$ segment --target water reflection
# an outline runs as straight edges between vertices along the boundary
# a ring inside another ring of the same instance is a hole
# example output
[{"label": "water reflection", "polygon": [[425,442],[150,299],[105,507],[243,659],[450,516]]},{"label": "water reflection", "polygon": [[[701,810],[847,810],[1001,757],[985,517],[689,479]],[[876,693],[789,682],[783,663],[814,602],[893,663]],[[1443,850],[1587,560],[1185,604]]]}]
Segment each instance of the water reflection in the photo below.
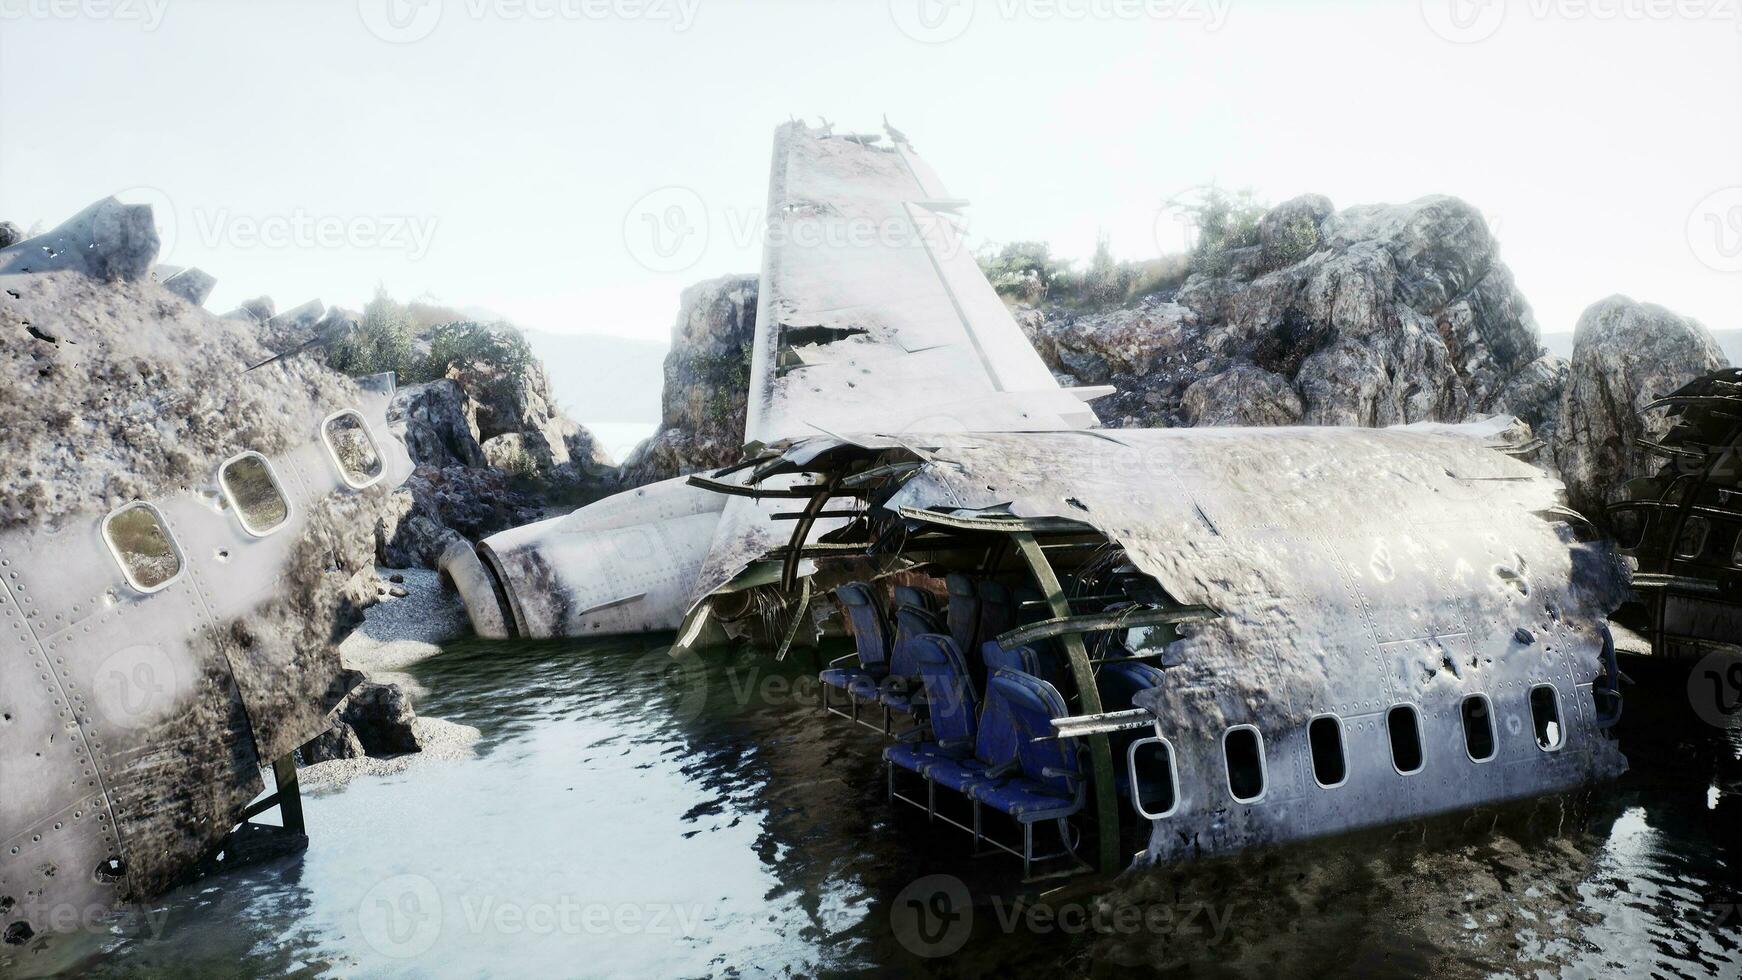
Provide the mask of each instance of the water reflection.
[{"label": "water reflection", "polygon": [[1742,971],[1738,816],[1742,816],[1742,735],[1688,723],[1672,703],[1653,716],[1633,697],[1622,737],[1634,769],[1622,782],[1584,794],[1335,841],[1072,885],[1046,895],[1016,887],[1012,861],[970,857],[961,835],[928,832],[923,814],[886,804],[878,735],[823,715],[816,706],[814,657],[777,664],[750,655],[671,660],[654,640],[587,644],[464,644],[412,669],[429,693],[419,710],[482,730],[478,760],[424,765],[306,800],[312,843],[306,854],[208,879],[168,896],[130,931],[41,942],[5,969],[64,969],[103,975],[604,975],[815,974],[891,968],[940,975],[1046,971],[1128,976],[1135,968],[1201,976],[1376,971],[1451,975],[1656,973],[1732,977]]}]

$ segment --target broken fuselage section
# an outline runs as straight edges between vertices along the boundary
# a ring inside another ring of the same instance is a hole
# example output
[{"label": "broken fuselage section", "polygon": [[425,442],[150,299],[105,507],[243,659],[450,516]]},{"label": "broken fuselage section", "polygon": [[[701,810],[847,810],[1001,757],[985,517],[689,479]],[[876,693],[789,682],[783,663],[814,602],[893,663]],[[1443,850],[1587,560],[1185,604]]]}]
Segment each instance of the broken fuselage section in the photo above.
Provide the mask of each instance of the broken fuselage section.
[{"label": "broken fuselage section", "polygon": [[[1624,760],[1605,730],[1620,713],[1604,618],[1625,597],[1625,571],[1605,544],[1586,539],[1560,504],[1560,484],[1501,450],[1490,428],[1414,430],[1235,429],[821,437],[797,441],[758,461],[752,481],[700,477],[697,486],[724,492],[745,524],[791,529],[775,545],[716,550],[701,572],[698,616],[747,588],[766,593],[759,605],[796,620],[807,597],[861,582],[891,609],[888,654],[916,638],[889,586],[929,593],[943,629],[928,643],[952,645],[982,709],[999,675],[1058,691],[1065,711],[1029,739],[1060,741],[1081,798],[1071,815],[1100,850],[1099,865],[1117,866],[1121,822],[1151,828],[1141,862],[1158,862],[1358,829],[1572,789],[1623,772]],[[900,662],[875,667],[861,623],[848,608],[873,685],[842,684],[856,708],[910,715],[926,740],[925,678],[901,678]],[[953,616],[966,593],[981,605],[973,628]],[[975,757],[960,745],[936,749],[953,766]],[[1009,798],[981,785],[974,809]]]},{"label": "broken fuselage section", "polygon": [[1667,412],[1671,426],[1662,438],[1643,445],[1666,461],[1655,475],[1628,483],[1622,500],[1609,506],[1609,516],[1619,547],[1639,565],[1632,579],[1634,599],[1620,616],[1621,621],[1640,626],[1649,637],[1651,656],[1689,665],[1717,652],[1742,661],[1742,369],[1732,368],[1710,374],[1647,406],[1645,412]]}]

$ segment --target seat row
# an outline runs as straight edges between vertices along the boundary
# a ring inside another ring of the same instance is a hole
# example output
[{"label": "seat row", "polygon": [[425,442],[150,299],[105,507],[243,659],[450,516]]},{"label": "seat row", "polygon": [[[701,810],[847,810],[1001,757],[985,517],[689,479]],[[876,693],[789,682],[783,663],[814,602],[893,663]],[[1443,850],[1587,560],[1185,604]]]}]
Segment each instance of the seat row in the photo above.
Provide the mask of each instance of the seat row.
[{"label": "seat row", "polygon": [[[1078,743],[1058,736],[1052,722],[1071,713],[1064,691],[1075,691],[1065,654],[1053,640],[1006,650],[995,638],[1020,623],[1047,616],[1047,606],[1033,590],[1009,590],[1000,583],[952,574],[946,581],[949,599],[941,618],[930,593],[904,585],[894,588],[895,616],[885,616],[880,590],[868,583],[849,583],[835,590],[855,635],[856,653],[835,662],[820,675],[826,709],[892,736],[897,715],[912,722],[883,753],[888,767],[889,797],[924,808],[929,816],[973,833],[977,845],[983,841],[1022,858],[1026,877],[1035,861],[1075,854],[1069,818],[1083,809],[1086,793]],[[1163,682],[1162,672],[1136,660],[1109,659],[1094,668],[1104,711],[1131,708],[1138,693]],[[1022,826],[1020,851],[988,836],[982,822],[983,807],[1001,813]],[[967,798],[972,822],[964,824],[939,813],[938,787]],[[1034,826],[1042,822],[1055,822],[1062,847],[1056,854],[1035,855]],[[924,781],[924,801],[898,792],[897,774]],[[862,720],[861,709],[873,704],[882,712],[880,726]],[[831,702],[830,690],[846,693],[848,710]]]}]

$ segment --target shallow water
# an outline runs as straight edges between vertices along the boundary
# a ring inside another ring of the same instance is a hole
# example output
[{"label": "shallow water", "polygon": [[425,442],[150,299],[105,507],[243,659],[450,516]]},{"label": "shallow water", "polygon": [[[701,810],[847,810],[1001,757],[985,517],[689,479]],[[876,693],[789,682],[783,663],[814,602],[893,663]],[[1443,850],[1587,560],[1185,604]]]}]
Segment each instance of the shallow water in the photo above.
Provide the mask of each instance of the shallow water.
[{"label": "shallow water", "polygon": [[879,736],[818,711],[811,657],[777,664],[749,655],[671,661],[656,639],[580,644],[461,644],[410,670],[427,690],[419,712],[480,728],[477,760],[425,764],[304,799],[311,842],[306,852],[208,878],[104,924],[102,932],[36,941],[0,971],[199,976],[682,976],[716,974],[830,974],[874,970],[966,975],[1000,972],[1286,976],[1373,971],[1467,975],[1742,975],[1742,734],[1685,721],[1685,700],[1652,712],[1636,693],[1622,731],[1633,769],[1621,782],[1566,799],[1238,858],[1077,884],[1045,897],[1018,886],[1012,860],[971,857],[963,834],[926,828],[924,815],[885,802]]}]

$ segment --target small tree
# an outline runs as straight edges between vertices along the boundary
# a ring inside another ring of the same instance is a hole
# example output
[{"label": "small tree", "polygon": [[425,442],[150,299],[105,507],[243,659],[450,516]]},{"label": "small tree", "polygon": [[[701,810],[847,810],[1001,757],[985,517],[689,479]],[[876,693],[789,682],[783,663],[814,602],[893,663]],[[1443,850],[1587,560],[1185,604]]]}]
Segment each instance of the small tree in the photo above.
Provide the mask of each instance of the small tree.
[{"label": "small tree", "polygon": [[1195,226],[1197,234],[1191,255],[1191,271],[1212,276],[1225,275],[1232,267],[1232,250],[1258,244],[1258,222],[1268,210],[1248,189],[1228,194],[1211,183],[1207,188],[1169,201],[1167,207],[1186,218]]},{"label": "small tree", "polygon": [[988,245],[976,256],[981,269],[999,294],[1027,302],[1035,302],[1045,299],[1060,278],[1069,275],[1069,262],[1053,258],[1047,243],[1021,240],[1000,246]]},{"label": "small tree", "polygon": [[356,331],[336,343],[328,353],[328,364],[335,369],[352,376],[361,376],[388,371],[398,372],[402,377],[411,372],[415,356],[405,309],[388,296],[384,287],[378,286],[375,297],[366,305],[363,318]]}]

